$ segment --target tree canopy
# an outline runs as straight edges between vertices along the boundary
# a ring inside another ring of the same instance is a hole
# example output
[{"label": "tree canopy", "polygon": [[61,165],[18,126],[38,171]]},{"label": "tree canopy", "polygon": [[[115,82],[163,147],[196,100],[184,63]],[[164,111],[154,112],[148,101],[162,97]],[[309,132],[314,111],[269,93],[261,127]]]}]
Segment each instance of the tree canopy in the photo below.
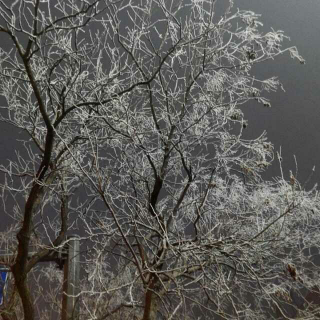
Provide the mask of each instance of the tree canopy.
[{"label": "tree canopy", "polygon": [[[282,31],[261,32],[260,16],[252,12],[236,9],[232,1],[196,0],[30,0],[18,0],[9,5],[0,0],[0,33],[11,44],[0,48],[0,71],[1,121],[10,124],[19,134],[16,157],[1,165],[1,195],[8,225],[0,234],[2,252],[14,254],[12,259],[0,257],[0,261],[12,271],[12,277],[5,302],[0,311],[3,319],[50,319],[60,311],[61,276],[51,267],[40,267],[39,263],[60,250],[68,241],[68,234],[77,233],[81,241],[81,281],[77,298],[79,311],[72,319],[138,319],[145,320],[168,319],[312,319],[318,310],[307,295],[318,292],[319,199],[316,187],[307,189],[298,180],[297,173],[293,171],[288,179],[281,164],[281,154],[274,152],[272,143],[267,140],[266,132],[260,132],[255,139],[244,138],[243,133],[248,125],[244,109],[249,103],[270,108],[269,96],[282,85],[276,77],[266,78],[255,71],[255,65],[265,63],[285,54],[304,63],[295,46],[286,47],[286,37]],[[282,174],[269,180],[263,174],[276,157]]]}]

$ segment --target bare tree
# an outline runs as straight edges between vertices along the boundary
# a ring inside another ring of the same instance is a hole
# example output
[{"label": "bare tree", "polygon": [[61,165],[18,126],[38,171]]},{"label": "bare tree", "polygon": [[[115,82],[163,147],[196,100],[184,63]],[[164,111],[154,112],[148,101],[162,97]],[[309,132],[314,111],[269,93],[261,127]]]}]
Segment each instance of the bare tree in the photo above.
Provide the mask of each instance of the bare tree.
[{"label": "bare tree", "polygon": [[[0,0],[0,34],[10,42],[10,47],[2,47],[0,53],[0,94],[5,100],[2,104],[1,121],[11,124],[21,133],[16,158],[1,166],[1,187],[4,210],[12,222],[1,236],[2,249],[14,253],[14,258],[2,262],[11,268],[14,279],[11,296],[0,312],[3,319],[16,319],[22,311],[26,320],[51,318],[53,314],[34,304],[42,298],[59,311],[59,293],[53,290],[43,293],[36,268],[40,261],[54,255],[66,242],[68,231],[77,232],[82,239],[82,265],[85,272],[79,297],[80,319],[254,319],[288,318],[312,319],[318,308],[305,300],[306,292],[319,286],[317,261],[313,258],[318,254],[320,213],[317,188],[305,190],[293,172],[287,180],[281,166],[281,155],[277,154],[282,175],[269,182],[260,176],[274,159],[273,146],[267,140],[265,131],[255,139],[243,139],[243,132],[248,124],[244,117],[245,106],[250,102],[269,107],[271,102],[264,96],[282,86],[276,77],[266,78],[254,72],[254,66],[286,53],[304,63],[296,48],[282,46],[286,38],[282,31],[260,32],[259,16],[250,11],[235,10],[232,1],[196,0],[61,0],[55,1],[19,0],[9,5]],[[40,271],[49,281],[58,282],[52,269]],[[38,290],[29,292],[36,282]]]}]

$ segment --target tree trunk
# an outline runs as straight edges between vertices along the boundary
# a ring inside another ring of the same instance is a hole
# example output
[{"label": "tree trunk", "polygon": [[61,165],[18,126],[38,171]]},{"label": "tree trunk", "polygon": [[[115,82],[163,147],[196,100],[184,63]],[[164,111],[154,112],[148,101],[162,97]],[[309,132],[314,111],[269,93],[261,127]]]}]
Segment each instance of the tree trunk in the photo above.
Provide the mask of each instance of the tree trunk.
[{"label": "tree trunk", "polygon": [[158,307],[159,302],[158,297],[155,292],[156,290],[157,292],[157,287],[156,282],[157,284],[157,278],[153,277],[150,284],[147,289],[145,296],[145,301],[144,314],[142,320],[155,320],[157,319]]},{"label": "tree trunk", "polygon": [[33,304],[33,301],[27,283],[27,278],[25,274],[21,271],[20,266],[19,264],[15,264],[12,269],[13,274],[15,281],[15,285],[17,289],[22,303],[24,315],[24,320],[35,320],[35,312]]}]

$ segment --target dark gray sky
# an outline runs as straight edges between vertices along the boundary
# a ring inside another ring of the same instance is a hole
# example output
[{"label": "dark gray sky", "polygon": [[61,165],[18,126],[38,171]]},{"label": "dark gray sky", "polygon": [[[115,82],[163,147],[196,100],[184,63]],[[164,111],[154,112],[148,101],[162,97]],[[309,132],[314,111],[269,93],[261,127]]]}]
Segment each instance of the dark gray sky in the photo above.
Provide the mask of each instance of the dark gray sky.
[{"label": "dark gray sky", "polygon": [[[320,181],[320,152],[319,148],[320,134],[320,110],[319,106],[320,92],[320,0],[235,0],[235,5],[241,9],[249,9],[262,15],[261,20],[264,24],[264,30],[267,31],[271,28],[283,30],[291,40],[288,44],[297,46],[300,53],[306,61],[306,65],[301,65],[296,61],[290,59],[289,54],[282,57],[271,64],[259,66],[257,72],[267,75],[277,75],[284,86],[286,92],[279,92],[271,96],[272,109],[264,108],[259,105],[249,107],[244,111],[249,120],[248,135],[260,133],[263,129],[267,130],[269,139],[274,143],[277,151],[282,145],[282,155],[284,155],[284,168],[287,173],[289,169],[294,169],[293,153],[297,158],[301,183],[306,179],[314,165],[317,167],[312,182]],[[271,174],[279,174],[279,170],[275,167],[271,169]]]}]

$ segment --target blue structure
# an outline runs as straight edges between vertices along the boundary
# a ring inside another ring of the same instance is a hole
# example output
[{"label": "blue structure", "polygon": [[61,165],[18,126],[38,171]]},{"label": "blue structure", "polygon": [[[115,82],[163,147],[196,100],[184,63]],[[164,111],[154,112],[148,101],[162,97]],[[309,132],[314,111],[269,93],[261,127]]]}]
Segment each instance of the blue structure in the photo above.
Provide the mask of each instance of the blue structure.
[{"label": "blue structure", "polygon": [[8,269],[0,267],[0,305],[4,304],[3,303],[4,296],[4,292],[8,276]]}]

